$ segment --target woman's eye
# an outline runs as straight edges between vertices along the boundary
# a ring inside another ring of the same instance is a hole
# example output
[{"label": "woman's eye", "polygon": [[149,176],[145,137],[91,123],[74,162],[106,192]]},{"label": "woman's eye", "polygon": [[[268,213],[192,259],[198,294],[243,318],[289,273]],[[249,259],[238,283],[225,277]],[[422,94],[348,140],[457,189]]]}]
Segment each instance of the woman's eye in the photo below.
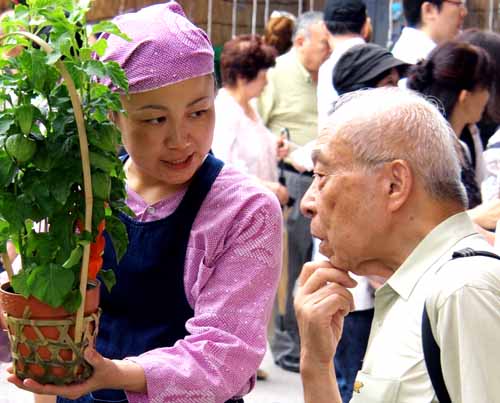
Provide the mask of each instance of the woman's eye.
[{"label": "woman's eye", "polygon": [[203,116],[208,110],[209,109],[202,109],[204,110],[200,110],[190,113],[191,117],[196,118]]},{"label": "woman's eye", "polygon": [[161,124],[165,122],[166,118],[164,117],[157,117],[159,118],[154,118],[145,120],[146,123],[149,123],[155,125]]}]

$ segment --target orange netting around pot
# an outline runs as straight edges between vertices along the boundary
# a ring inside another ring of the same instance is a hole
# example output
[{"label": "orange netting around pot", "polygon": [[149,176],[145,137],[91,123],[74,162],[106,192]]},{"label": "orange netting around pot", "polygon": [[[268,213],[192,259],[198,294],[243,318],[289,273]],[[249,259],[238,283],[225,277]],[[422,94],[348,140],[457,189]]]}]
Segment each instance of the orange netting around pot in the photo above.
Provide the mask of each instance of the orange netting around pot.
[{"label": "orange netting around pot", "polygon": [[24,318],[16,318],[5,314],[9,331],[14,373],[21,379],[31,378],[42,384],[48,383],[60,385],[83,381],[89,378],[93,371],[91,366],[84,360],[83,353],[87,346],[94,346],[98,328],[100,313],[100,308],[97,312],[84,317],[83,324],[83,336],[81,342],[74,342],[75,317],[71,317],[63,319],[29,319],[29,310],[25,311]]}]

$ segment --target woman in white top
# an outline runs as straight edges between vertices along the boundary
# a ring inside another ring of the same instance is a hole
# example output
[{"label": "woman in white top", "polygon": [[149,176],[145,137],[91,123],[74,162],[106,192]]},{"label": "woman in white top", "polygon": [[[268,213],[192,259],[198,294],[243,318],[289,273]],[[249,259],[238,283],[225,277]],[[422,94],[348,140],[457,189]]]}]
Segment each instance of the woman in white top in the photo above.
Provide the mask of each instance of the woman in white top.
[{"label": "woman in white top", "polygon": [[245,173],[254,176],[265,186],[275,193],[282,205],[287,204],[288,194],[286,188],[278,182],[277,159],[284,157],[287,151],[284,140],[276,138],[264,125],[257,111],[252,105],[251,100],[259,96],[267,83],[266,75],[267,69],[275,64],[276,52],[274,48],[265,44],[260,37],[253,35],[240,35],[227,42],[224,46],[221,56],[221,71],[223,86],[219,91],[215,101],[216,121],[212,150],[216,157],[236,167]]}]

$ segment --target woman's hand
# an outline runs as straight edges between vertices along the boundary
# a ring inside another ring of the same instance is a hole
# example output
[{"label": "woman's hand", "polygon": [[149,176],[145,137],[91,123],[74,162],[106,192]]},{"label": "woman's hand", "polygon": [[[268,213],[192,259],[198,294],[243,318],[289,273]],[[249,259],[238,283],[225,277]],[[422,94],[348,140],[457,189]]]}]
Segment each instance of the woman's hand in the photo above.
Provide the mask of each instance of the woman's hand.
[{"label": "woman's hand", "polygon": [[12,366],[7,370],[12,374],[6,379],[20,388],[37,394],[50,395],[55,395],[71,399],[76,399],[91,392],[102,389],[123,389],[136,392],[146,392],[146,381],[142,367],[135,363],[127,360],[112,360],[105,358],[93,349],[87,348],[84,354],[85,360],[95,369],[92,375],[89,379],[82,383],[64,386],[50,385],[42,385],[31,379],[26,379],[23,381],[13,374]]},{"label": "woman's hand", "polygon": [[298,288],[294,303],[301,341],[301,371],[308,371],[313,368],[320,373],[331,372],[333,364],[333,357],[342,334],[343,322],[344,317],[354,308],[353,295],[346,289],[356,287],[356,282],[350,277],[346,271],[333,267],[330,262],[324,261],[322,262],[310,262],[305,264],[298,281]]}]

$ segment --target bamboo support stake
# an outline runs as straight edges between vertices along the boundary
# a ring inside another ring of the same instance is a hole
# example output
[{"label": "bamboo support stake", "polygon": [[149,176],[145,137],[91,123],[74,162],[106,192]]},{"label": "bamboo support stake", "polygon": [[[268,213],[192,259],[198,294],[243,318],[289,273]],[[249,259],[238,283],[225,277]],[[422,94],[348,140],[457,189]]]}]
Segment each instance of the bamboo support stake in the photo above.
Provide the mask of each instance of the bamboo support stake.
[{"label": "bamboo support stake", "polygon": [[10,259],[7,253],[2,253],[1,255],[4,267],[5,270],[8,276],[9,281],[11,284],[12,278],[14,275]]},{"label": "bamboo support stake", "polygon": [[[85,204],[85,220],[84,227],[85,231],[92,232],[92,218],[93,198],[91,180],[90,162],[85,124],[80,99],[74,83],[63,62],[59,60],[55,64],[62,76],[68,89],[77,125],[82,164]],[[90,254],[90,242],[84,245],[83,250],[82,264],[80,276],[80,290],[82,301],[76,315],[75,332],[75,343],[81,342],[82,336],[84,311],[88,277],[88,269]],[[37,36],[27,32],[21,32],[17,31],[0,37],[0,42],[8,36],[19,35],[24,36],[36,43],[48,54],[52,53],[53,49],[43,40]]]}]

